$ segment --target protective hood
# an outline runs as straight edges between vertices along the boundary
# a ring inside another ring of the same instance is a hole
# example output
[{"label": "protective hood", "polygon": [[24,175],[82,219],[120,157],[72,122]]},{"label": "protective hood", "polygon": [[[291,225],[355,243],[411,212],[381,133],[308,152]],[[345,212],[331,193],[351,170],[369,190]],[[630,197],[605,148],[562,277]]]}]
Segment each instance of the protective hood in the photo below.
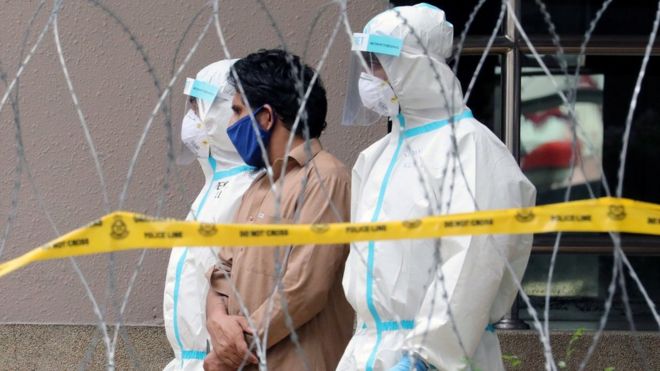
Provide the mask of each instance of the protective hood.
[{"label": "protective hood", "polygon": [[243,161],[228,137],[227,132],[228,123],[232,115],[231,102],[234,94],[234,90],[228,82],[228,78],[231,67],[236,60],[221,60],[205,67],[197,74],[196,79],[218,87],[218,94],[212,102],[201,99],[197,99],[199,115],[206,127],[208,134],[211,155],[216,161],[219,168],[228,168],[243,165]]},{"label": "protective hood", "polygon": [[415,126],[434,121],[449,118],[464,111],[462,88],[458,80],[446,63],[452,52],[453,36],[453,25],[445,19],[445,13],[436,7],[423,3],[412,6],[397,7],[386,11],[373,18],[364,28],[363,35],[374,37],[385,37],[402,42],[400,53],[395,55],[373,51],[387,75],[388,81],[398,98],[401,113],[405,118],[407,127]]}]

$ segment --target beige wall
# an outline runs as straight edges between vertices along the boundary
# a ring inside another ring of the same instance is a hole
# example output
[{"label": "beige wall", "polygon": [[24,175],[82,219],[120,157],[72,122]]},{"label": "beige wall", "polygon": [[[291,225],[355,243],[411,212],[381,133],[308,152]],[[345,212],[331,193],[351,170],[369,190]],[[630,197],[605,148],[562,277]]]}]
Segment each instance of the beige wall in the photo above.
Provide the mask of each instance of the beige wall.
[{"label": "beige wall", "polygon": [[[157,94],[141,58],[119,26],[98,8],[83,0],[65,0],[59,22],[66,60],[105,173],[112,210],[116,209],[118,200],[137,141],[157,98]],[[47,209],[61,232],[69,231],[105,214],[98,178],[59,65],[53,35],[49,31],[20,82],[20,106],[23,135],[28,162]],[[68,260],[58,260],[33,265],[0,279],[0,323],[92,323],[95,319],[90,303]],[[172,60],[177,43],[189,21],[207,1],[141,0],[105,2],[128,26],[149,56],[162,85],[169,79]],[[322,139],[326,147],[351,166],[357,153],[386,129],[343,128],[337,125],[342,106],[348,53],[348,38],[342,30],[322,71],[329,95],[329,127]],[[152,128],[142,152],[124,209],[154,214],[167,163],[164,119],[160,115]],[[259,48],[275,47],[278,43],[270,22],[255,0],[222,1],[221,18],[232,55],[241,56]],[[168,251],[149,251],[129,302],[125,321],[132,324],[162,324],[161,299]],[[17,256],[56,236],[29,185],[24,171],[19,198],[18,214],[0,261]],[[0,63],[11,79],[16,73],[21,40],[38,0],[8,1],[0,3]],[[301,53],[313,17],[325,0],[266,0],[291,50]],[[16,165],[13,117],[10,107],[5,107],[0,117],[0,227],[4,228],[10,205]],[[179,169],[181,180],[167,194],[163,215],[182,218],[204,180],[196,165]],[[94,256],[77,259],[99,303],[105,304],[108,256]],[[223,57],[217,36],[212,28],[181,77],[193,76],[200,68]],[[316,64],[338,14],[336,7],[330,7],[311,36],[311,51],[307,60]],[[358,0],[349,5],[350,19],[355,28],[361,28],[366,19],[385,7],[383,0]],[[138,252],[116,254],[118,290],[122,295],[139,256]],[[174,87],[173,118],[178,131],[184,103],[181,79]],[[188,51],[209,15],[204,13],[186,40],[179,58]],[[49,0],[37,19],[28,44],[32,45],[39,30],[43,27],[52,4]],[[3,84],[0,93],[6,92]]]}]

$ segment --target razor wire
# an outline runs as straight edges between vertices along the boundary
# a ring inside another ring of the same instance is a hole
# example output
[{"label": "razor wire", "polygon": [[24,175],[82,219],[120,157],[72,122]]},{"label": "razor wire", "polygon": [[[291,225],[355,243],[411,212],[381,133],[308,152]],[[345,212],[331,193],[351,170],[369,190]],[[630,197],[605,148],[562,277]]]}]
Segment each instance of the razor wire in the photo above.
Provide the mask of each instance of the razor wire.
[{"label": "razor wire", "polygon": [[[605,310],[599,322],[599,327],[593,338],[593,342],[588,351],[586,358],[588,360],[595,349],[596,344],[604,329],[614,297],[616,277],[617,273],[624,274],[624,272],[618,272],[618,264],[617,262],[621,255],[625,255],[621,247],[621,241],[618,234],[610,233],[614,244],[614,252],[615,262],[613,266],[613,271],[612,280],[608,289],[608,297],[605,303]],[[564,94],[559,88],[555,80],[522,27],[514,12],[510,12],[516,27],[538,63],[557,90],[557,93],[569,110],[571,121],[572,130],[580,127],[575,114],[575,105],[568,102]],[[585,55],[586,51],[586,46],[597,23],[610,2],[606,0],[591,24],[589,29],[585,35],[585,39],[581,47],[581,56]],[[651,47],[657,31],[658,21],[660,14],[660,2],[652,31],[640,72],[640,76],[643,76],[650,53]],[[600,175],[606,194],[610,195],[603,168],[601,163],[600,170]],[[648,305],[657,321],[658,317],[655,312],[655,306],[648,296],[644,295]],[[635,91],[632,98],[631,107],[637,96],[642,79],[638,79]],[[555,27],[550,27],[548,31],[553,32],[553,44],[559,45],[559,36],[553,31]],[[629,138],[624,135],[624,145],[621,158],[625,160],[624,152],[627,152],[627,142]],[[630,309],[626,300],[624,302],[627,318],[631,319]],[[641,282],[642,281],[635,280],[643,295],[646,291]],[[544,18],[547,23],[549,19],[549,15],[542,5],[540,11],[545,12]],[[619,184],[622,184],[623,173],[619,172]],[[635,271],[628,261],[627,266],[631,272]],[[553,256],[558,249],[558,242],[553,249]],[[570,195],[570,186],[566,194],[566,199]],[[554,271],[554,266],[552,263],[550,267],[550,272]],[[522,290],[520,295],[525,299],[526,295]],[[583,369],[586,365],[586,361],[579,366]],[[647,363],[642,350],[643,361],[646,365]],[[634,331],[634,323],[630,322],[631,329]],[[577,94],[573,92],[572,96],[573,100]],[[625,280],[619,280],[620,284],[624,284]],[[512,10],[509,2],[508,4],[510,11]],[[619,165],[624,168],[624,162]],[[625,126],[629,128],[630,122]],[[587,145],[592,145],[588,140]],[[549,283],[551,279],[551,275],[549,275]],[[660,326],[660,320],[657,325]],[[560,47],[557,51],[561,51]],[[593,195],[592,191],[589,195]],[[543,329],[547,329],[546,325]],[[573,170],[571,167],[571,174]]]},{"label": "razor wire", "polygon": [[[13,98],[14,120],[16,135],[17,153],[18,161],[16,173],[21,174],[23,166],[25,166],[29,182],[34,193],[37,199],[37,203],[43,212],[56,236],[61,234],[46,206],[43,198],[37,187],[26,159],[22,140],[21,129],[20,115],[18,111],[18,94]],[[18,80],[43,39],[48,29],[56,20],[62,5],[62,0],[56,0],[46,23],[33,46],[27,56],[20,62],[16,75],[9,85],[4,75],[2,79],[7,87],[7,89],[0,105],[0,111],[14,88],[18,92]],[[79,278],[84,288],[85,292],[92,304],[93,311],[99,320],[99,328],[103,334],[103,338],[106,346],[109,367],[113,367],[113,355],[111,354],[109,340],[101,311],[91,290],[88,283],[77,262],[74,258],[68,258],[76,274]],[[42,0],[31,18],[27,29],[24,35],[23,43],[21,49],[21,59],[33,23],[45,2]],[[9,213],[10,217],[17,212],[18,202],[18,191],[20,187],[20,183],[17,179],[15,183],[15,191],[13,192],[16,198],[12,200],[12,209]],[[3,236],[3,247],[4,245],[6,236]],[[8,219],[8,225],[12,221]]]},{"label": "razor wire", "polygon": [[[168,189],[171,170],[175,172],[171,112],[171,90],[182,72],[192,59],[196,51],[212,25],[216,28],[217,35],[226,58],[230,58],[229,49],[223,34],[219,16],[220,10],[219,0],[214,0],[196,13],[183,34],[177,47],[173,61],[170,80],[165,89],[161,89],[161,83],[142,46],[137,40],[125,22],[105,4],[95,0],[89,0],[94,5],[101,8],[117,22],[124,32],[128,34],[133,47],[140,53],[157,90],[159,98],[145,125],[128,168],[126,179],[118,201],[120,209],[125,203],[136,165],[150,129],[160,111],[165,115],[167,154],[168,161],[162,189],[157,208],[160,215],[164,202],[164,196]],[[110,206],[106,183],[96,148],[65,61],[65,52],[62,47],[57,27],[60,8],[66,0],[54,0],[53,7],[47,21],[27,55],[20,63],[14,78],[9,82],[1,72],[6,89],[0,101],[0,114],[6,103],[10,102],[15,113],[16,141],[18,158],[15,170],[16,179],[13,190],[11,204],[0,246],[0,257],[18,211],[18,192],[21,188],[21,175],[26,171],[30,184],[44,214],[48,219],[55,233],[60,234],[33,179],[25,156],[20,127],[20,118],[18,110],[19,91],[18,82],[26,67],[40,46],[48,30],[52,30],[59,60],[65,80],[101,185],[104,209],[109,212]],[[303,63],[311,45],[310,41],[317,21],[331,4],[337,4],[339,11],[336,24],[317,64],[315,74],[305,91],[303,74],[292,73],[298,91],[300,107],[288,140],[285,153],[290,153],[296,129],[302,123],[305,142],[305,151],[311,159],[310,139],[305,107],[313,85],[319,76],[342,24],[350,39],[353,30],[348,19],[347,0],[335,0],[321,6],[318,10],[305,43],[301,61]],[[573,133],[572,153],[569,176],[572,176],[576,163],[577,132],[580,128],[575,112],[576,99],[578,86],[579,63],[575,73],[575,84],[566,97],[531,42],[517,18],[509,0],[502,0],[501,11],[486,48],[481,57],[468,86],[465,97],[466,102],[479,75],[485,59],[489,54],[498,29],[502,23],[506,8],[513,19],[516,28],[531,51],[534,57],[554,86],[564,105],[568,109]],[[634,321],[629,307],[625,284],[625,267],[627,267],[633,280],[642,293],[660,327],[660,318],[655,310],[655,306],[622,249],[619,235],[612,234],[615,261],[612,270],[612,280],[608,289],[608,297],[605,303],[606,310],[601,318],[598,330],[595,334],[581,369],[585,367],[605,326],[616,290],[617,281],[623,293],[627,319],[634,332]],[[118,335],[121,331],[123,315],[127,306],[132,288],[142,267],[145,251],[143,251],[129,281],[128,287],[120,306],[112,342],[106,327],[107,320],[100,309],[83,274],[75,260],[71,259],[74,269],[81,280],[99,321],[98,325],[106,350],[108,369],[114,369],[114,359]],[[503,258],[533,319],[534,326],[538,332],[546,353],[546,369],[557,370],[550,345],[549,312],[549,298],[556,255],[559,249],[561,234],[558,234],[554,248],[547,281],[543,323],[539,319],[529,298],[522,289],[522,284],[507,261]],[[617,195],[621,197],[625,167],[625,163],[634,112],[660,19],[660,2],[630,105],[630,109],[627,117],[618,180]],[[452,148],[446,156],[447,161],[441,173],[444,180],[451,167],[451,179],[447,190],[452,194],[458,176],[462,177],[477,209],[476,200],[470,189],[458,154],[455,128],[452,120]],[[428,172],[415,156],[411,156],[419,177],[418,181],[424,186],[425,196],[429,206],[429,215],[449,213],[452,197],[450,196],[445,206],[440,204],[442,196],[435,203],[426,177]],[[212,8],[212,14],[197,37],[193,46],[175,71],[176,60],[183,41],[205,9]],[[263,141],[257,136],[267,168],[267,175],[272,191],[276,196],[276,215],[281,216],[280,210],[283,181],[288,156],[285,156],[281,174],[276,178],[268,158]],[[562,72],[567,75],[568,70],[559,38],[544,3],[540,0],[535,0],[542,12],[554,45],[557,49],[557,56]],[[480,0],[475,6],[461,35],[457,47],[458,51],[453,69],[454,73],[458,70],[459,60],[470,26],[479,10],[487,0]],[[269,300],[272,304],[275,290],[279,292],[282,299],[281,307],[286,308],[281,281],[286,265],[289,248],[282,265],[276,253],[276,273],[277,279]],[[275,18],[263,0],[256,1],[267,17],[283,48],[287,49],[286,41]],[[593,20],[581,46],[579,58],[586,55],[586,46],[600,18],[612,0],[605,0],[601,9]],[[443,295],[440,299],[444,301],[456,335],[464,352],[468,356],[460,339],[460,334],[451,313],[451,306],[444,287]],[[232,68],[232,73],[237,84],[237,88],[250,111],[251,121],[256,130],[256,121],[238,76]],[[266,368],[265,349],[267,338],[267,331],[261,343],[256,344],[262,363],[259,368]],[[109,268],[110,297],[114,298],[117,289],[112,282],[116,267],[111,257]],[[441,240],[435,240],[434,262],[437,268],[442,267]],[[298,351],[303,351],[296,337],[289,312],[285,310],[287,326],[290,326],[293,341]],[[46,0],[42,0],[30,21],[25,36],[26,41],[34,21]],[[431,62],[435,76],[446,102],[449,101],[439,74]],[[441,269],[437,269],[438,281],[432,282],[444,286],[444,281]],[[601,163],[600,175],[608,194],[607,184]],[[308,180],[305,176],[301,185],[304,194]],[[570,198],[570,181],[565,197],[565,202]],[[421,39],[411,27],[411,33],[421,43]],[[397,15],[409,27],[404,17],[394,9]],[[249,317],[247,310],[241,303],[241,311]],[[335,206],[331,205],[337,217],[341,217]],[[294,72],[298,69],[290,59]],[[409,152],[408,142],[404,140],[404,145]],[[186,190],[182,188],[177,190],[185,195]],[[424,49],[424,54],[430,59],[428,51]],[[445,184],[443,179],[442,184],[441,195]],[[251,328],[256,331],[256,327],[250,323]],[[590,197],[595,196],[590,188]],[[327,189],[321,191],[328,196]],[[131,354],[131,358],[136,358],[136,354]],[[383,1],[384,8],[388,2]],[[169,104],[164,103],[169,98]],[[317,171],[316,176],[321,177]]]},{"label": "razor wire", "polygon": [[[539,0],[535,0],[546,24],[556,50],[555,58],[558,60],[561,71],[567,79],[569,74],[564,50],[561,45],[560,38],[557,32],[551,16],[543,2]],[[573,183],[569,181],[573,176],[578,155],[577,116],[570,115],[570,122],[572,138],[571,143],[571,155],[568,175],[567,173],[568,186],[565,193],[564,202],[569,201]],[[559,249],[562,233],[560,232],[556,236],[550,260],[546,285],[546,293],[551,292],[552,281],[557,257]],[[543,321],[544,319],[543,328],[547,337],[550,336],[549,322],[550,300],[550,295],[546,295],[544,302]],[[574,112],[577,94],[578,81],[576,76],[575,81],[574,88],[571,92],[571,110]],[[587,181],[587,185],[591,198],[596,197]],[[594,29],[589,29],[585,35],[585,43],[590,37],[590,33]],[[552,355],[552,346],[549,342],[547,351]],[[586,178],[586,173],[582,167],[582,171]],[[556,368],[554,362],[551,367]],[[600,174],[605,174],[602,170]]]}]

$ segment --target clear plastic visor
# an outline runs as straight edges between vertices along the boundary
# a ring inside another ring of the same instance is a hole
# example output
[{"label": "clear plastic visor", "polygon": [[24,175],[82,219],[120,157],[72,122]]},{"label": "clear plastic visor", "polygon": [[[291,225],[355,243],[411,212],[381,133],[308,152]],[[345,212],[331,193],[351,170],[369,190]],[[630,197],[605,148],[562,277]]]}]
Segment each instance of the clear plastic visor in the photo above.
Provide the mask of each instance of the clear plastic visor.
[{"label": "clear plastic visor", "polygon": [[[206,145],[208,148],[208,135],[203,122],[199,116],[199,105],[195,102],[197,98],[186,96],[183,115],[179,121],[178,129],[179,137],[179,152],[176,157],[176,163],[179,165],[188,165],[194,162],[199,157],[198,154],[193,152],[184,142],[192,140],[203,146],[206,139]],[[184,120],[194,120],[199,122],[200,128],[184,127]]]},{"label": "clear plastic visor", "polygon": [[350,60],[349,71],[344,108],[342,118],[342,125],[347,126],[370,126],[380,121],[384,116],[365,107],[360,96],[359,87],[360,76],[363,72],[374,76],[374,71],[378,69],[383,69],[376,54],[370,52],[352,51]]},{"label": "clear plastic visor", "polygon": [[[221,105],[231,101],[235,93],[234,88],[229,84],[215,85],[202,80],[187,78],[184,88],[185,104],[180,130],[180,150],[176,162],[181,165],[187,165],[199,158],[203,158],[210,153],[210,149],[215,143],[218,154],[222,153],[218,146],[229,149],[233,153],[233,145],[223,142],[228,142],[226,135],[226,123],[229,119],[230,113],[229,104]],[[211,137],[218,129],[223,132],[215,134],[214,138],[220,137],[226,140],[221,143],[211,141]],[[198,125],[183,127],[186,122],[196,121]],[[220,121],[223,125],[209,125],[209,123]],[[196,151],[190,149],[186,142],[190,143]]]},{"label": "clear plastic visor", "polygon": [[392,36],[360,33],[355,33],[353,36],[351,54],[350,58],[345,102],[342,117],[342,125],[349,126],[368,126],[380,121],[384,116],[366,107],[360,95],[359,85],[361,73],[366,73],[377,77],[382,69],[382,61],[388,58],[395,58],[400,55],[403,44],[402,40]]}]

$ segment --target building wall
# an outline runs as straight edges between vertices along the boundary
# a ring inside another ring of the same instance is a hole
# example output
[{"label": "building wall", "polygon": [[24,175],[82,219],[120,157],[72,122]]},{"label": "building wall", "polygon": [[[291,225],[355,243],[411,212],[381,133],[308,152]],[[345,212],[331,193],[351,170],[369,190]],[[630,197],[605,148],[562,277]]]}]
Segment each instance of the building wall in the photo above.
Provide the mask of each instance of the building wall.
[{"label": "building wall", "polygon": [[[9,230],[9,237],[0,261],[15,257],[106,213],[99,180],[60,67],[53,36],[49,30],[20,80],[19,110],[27,162],[40,196],[36,196],[28,180],[26,168],[22,173],[17,216]],[[59,31],[67,64],[104,173],[111,210],[116,210],[131,159],[146,122],[158,98],[158,93],[141,57],[122,28],[99,7],[86,0],[65,0],[59,19]],[[91,303],[69,259],[34,264],[0,279],[0,323],[90,324],[96,321]],[[170,79],[177,45],[189,22],[208,1],[151,0],[139,1],[102,2],[118,16],[143,47],[162,86]],[[338,122],[341,112],[349,54],[348,39],[343,27],[321,72],[329,95],[328,128],[321,139],[325,147],[351,166],[358,152],[387,130],[382,126],[368,129],[340,127]],[[308,63],[316,64],[327,43],[338,14],[337,6],[331,5],[320,17],[317,27],[310,33],[310,26],[324,0],[267,0],[267,4],[290,50],[301,54],[309,37]],[[159,114],[150,131],[138,161],[123,209],[156,215],[167,166],[167,140],[163,116]],[[232,56],[239,57],[257,49],[274,47],[280,44],[271,23],[257,1],[221,1],[221,21]],[[128,324],[157,325],[162,323],[162,290],[169,251],[148,251],[128,304],[125,320]],[[39,0],[7,1],[0,3],[0,62],[10,81],[17,72],[23,37]],[[76,259],[102,309],[108,301],[108,265],[115,264],[117,300],[121,299],[140,255],[138,251]],[[17,165],[15,131],[12,111],[8,105],[0,114],[0,222],[3,229],[10,209]],[[183,218],[203,182],[201,170],[194,165],[175,168],[179,178],[172,179],[164,200],[161,216]],[[185,102],[182,92],[183,81],[211,62],[224,58],[215,30],[212,26],[174,86],[171,101],[175,130],[179,130]],[[387,5],[381,0],[350,1],[350,20],[356,29]],[[197,20],[182,45],[175,64],[180,64],[211,14],[207,8]],[[29,50],[44,25],[52,4],[49,0],[35,20],[27,44]]]}]

